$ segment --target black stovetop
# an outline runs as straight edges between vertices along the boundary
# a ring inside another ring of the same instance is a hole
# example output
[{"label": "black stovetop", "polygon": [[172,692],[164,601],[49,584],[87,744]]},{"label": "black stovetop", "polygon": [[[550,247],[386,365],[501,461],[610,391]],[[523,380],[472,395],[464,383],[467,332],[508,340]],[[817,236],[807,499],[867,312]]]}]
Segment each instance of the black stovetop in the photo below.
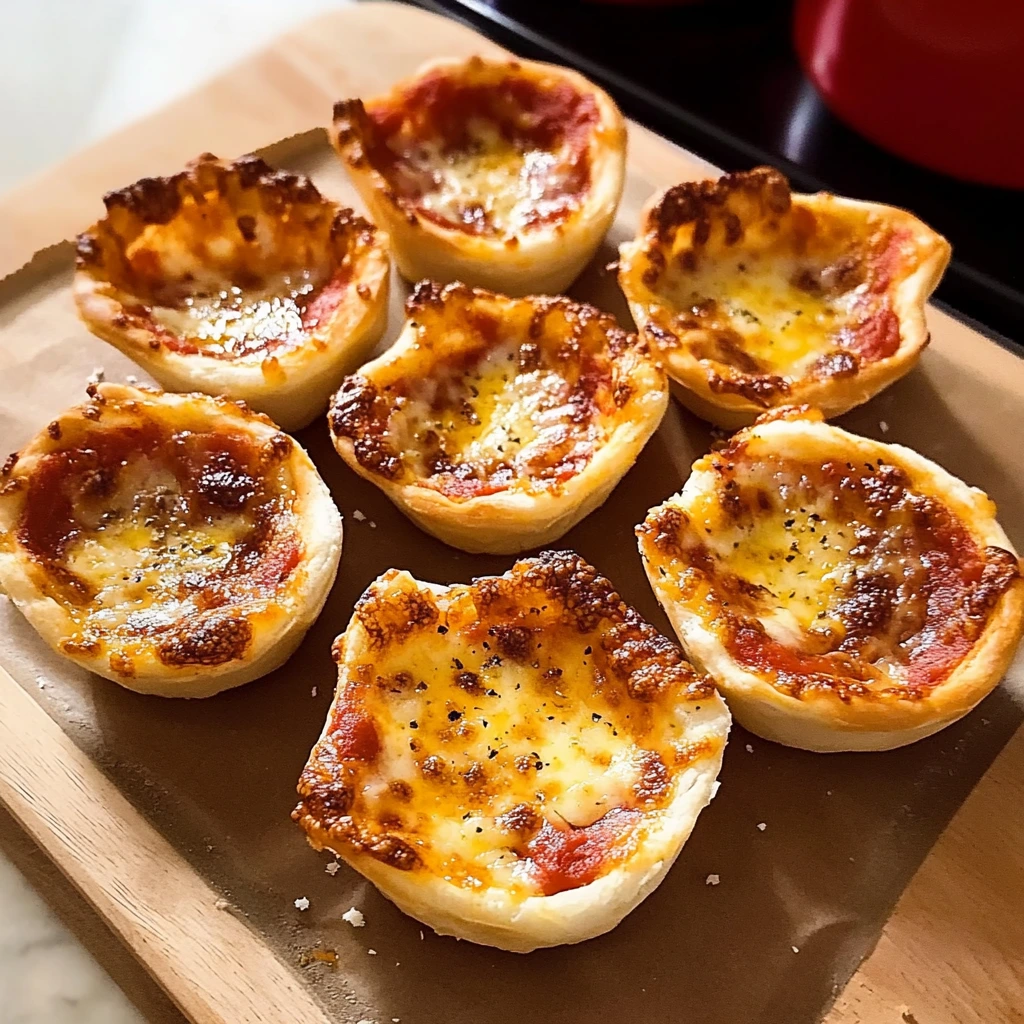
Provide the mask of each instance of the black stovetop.
[{"label": "black stovetop", "polygon": [[[791,0],[724,0],[679,7],[618,6],[571,0],[415,0],[423,6],[453,14],[523,56],[573,65],[609,90],[628,115],[728,171],[770,162],[784,171],[799,190],[827,189],[841,194],[891,203],[912,210],[952,241],[955,257],[937,294],[941,303],[1024,347],[1024,274],[1019,241],[1024,235],[1024,192],[970,184],[915,166],[874,146],[832,116],[800,69],[790,40]],[[956,145],[955,125],[950,127],[950,145]],[[1007,111],[1008,120],[1021,112]]]}]

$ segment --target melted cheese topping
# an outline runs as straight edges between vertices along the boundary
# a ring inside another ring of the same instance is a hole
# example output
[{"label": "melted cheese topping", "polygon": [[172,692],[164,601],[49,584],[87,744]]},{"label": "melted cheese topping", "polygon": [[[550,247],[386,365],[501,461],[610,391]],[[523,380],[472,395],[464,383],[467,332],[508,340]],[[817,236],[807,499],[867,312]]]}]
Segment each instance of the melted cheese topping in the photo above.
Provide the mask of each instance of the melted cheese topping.
[{"label": "melted cheese topping", "polygon": [[415,475],[429,477],[461,466],[482,480],[528,489],[555,480],[588,459],[605,432],[598,418],[579,424],[571,381],[553,369],[542,366],[528,370],[521,365],[519,345],[510,340],[497,345],[465,373],[443,373],[414,382],[408,395],[399,401],[391,426]]},{"label": "melted cheese topping", "polygon": [[[351,442],[351,456],[366,470],[396,482],[435,489],[455,502],[514,489],[528,493],[553,493],[587,468],[596,451],[642,406],[664,399],[663,378],[646,344],[621,330],[610,317],[565,299],[511,299],[452,285],[429,297],[420,296],[396,350],[343,381],[328,417],[335,439]],[[337,445],[347,459],[347,447]]]},{"label": "melted cheese topping", "polygon": [[252,534],[254,525],[252,514],[220,513],[198,522],[189,513],[188,501],[175,477],[144,459],[137,459],[122,473],[119,493],[109,502],[91,532],[82,530],[66,548],[63,564],[93,595],[87,604],[68,607],[73,618],[85,631],[102,633],[147,634],[196,613],[203,602],[203,587],[226,569],[236,548]]},{"label": "melted cheese topping", "polygon": [[405,190],[415,195],[417,207],[428,215],[474,233],[489,231],[512,236],[536,224],[566,213],[579,205],[579,198],[567,195],[564,190],[568,168],[563,167],[564,158],[543,149],[524,149],[505,140],[491,122],[475,119],[467,126],[474,145],[454,150],[435,141],[420,141],[412,150],[399,145],[394,155],[399,161],[399,179]]},{"label": "melted cheese topping", "polygon": [[694,274],[684,277],[669,276],[667,284],[670,301],[685,319],[695,321],[697,327],[713,331],[730,330],[736,333],[743,352],[753,364],[727,351],[700,351],[699,356],[737,364],[737,369],[799,378],[810,374],[819,356],[835,351],[842,328],[857,323],[861,292],[852,290],[830,296],[812,293],[793,284],[808,267],[794,259],[773,253],[769,257],[748,256],[733,264],[708,260]]},{"label": "melted cheese topping", "polygon": [[97,656],[109,652],[112,667],[131,676],[130,656],[153,653],[168,664],[217,664],[242,655],[253,632],[245,617],[276,596],[299,562],[290,467],[284,459],[292,444],[283,434],[262,443],[241,435],[169,430],[155,421],[137,420],[130,425],[87,427],[74,443],[41,456],[31,476],[17,528],[18,541],[31,560],[39,588],[61,606],[75,627],[61,642],[65,652]]},{"label": "melted cheese topping", "polygon": [[[766,496],[768,509],[760,498],[755,515],[734,522],[723,514],[719,494],[702,498],[691,513],[696,530],[706,533],[702,544],[716,560],[716,569],[746,581],[758,591],[758,617],[770,635],[781,642],[804,646],[807,633],[821,633],[838,626],[834,611],[856,577],[857,567],[852,551],[859,546],[858,533],[863,524],[851,522],[836,493],[827,487],[810,489],[798,466],[782,467],[770,460],[744,467],[743,490]],[[893,523],[892,547],[899,548],[899,537],[907,524]]]},{"label": "melted cheese topping", "polygon": [[746,454],[741,443],[707,459],[682,499],[654,510],[642,530],[644,554],[659,574],[656,583],[698,615],[742,664],[768,674],[779,687],[795,695],[805,687],[854,685],[854,693],[896,695],[941,682],[966,653],[999,595],[1017,574],[1016,558],[998,548],[979,549],[964,524],[939,501],[915,491],[904,471],[884,460],[854,463],[827,459],[816,465],[763,453]]},{"label": "melted cheese topping", "polygon": [[[670,645],[647,628],[632,634],[631,663],[652,686],[659,676],[665,690],[637,699],[622,676],[620,640],[612,642],[613,624],[605,619],[584,630],[567,624],[557,599],[533,593],[532,598],[546,603],[494,615],[474,603],[472,587],[454,587],[438,608],[430,597],[408,598],[415,581],[401,574],[396,584],[378,580],[356,615],[367,616],[365,601],[386,603],[382,616],[417,617],[423,626],[387,643],[366,646],[359,626],[349,627],[336,700],[325,736],[304,773],[305,812],[315,815],[344,807],[352,823],[347,835],[353,845],[400,868],[422,870],[470,890],[496,885],[522,896],[551,893],[589,883],[632,854],[698,762],[719,757],[727,724],[719,699],[674,652],[659,669],[652,642]],[[346,766],[338,775],[331,768],[337,758]]]},{"label": "melted cheese topping", "polygon": [[273,349],[300,347],[308,338],[304,319],[310,295],[318,286],[318,278],[309,269],[289,274],[278,274],[258,287],[243,288],[236,285],[186,296],[176,305],[155,305],[150,307],[152,319],[170,333],[194,346],[201,354],[243,360],[261,360]]}]

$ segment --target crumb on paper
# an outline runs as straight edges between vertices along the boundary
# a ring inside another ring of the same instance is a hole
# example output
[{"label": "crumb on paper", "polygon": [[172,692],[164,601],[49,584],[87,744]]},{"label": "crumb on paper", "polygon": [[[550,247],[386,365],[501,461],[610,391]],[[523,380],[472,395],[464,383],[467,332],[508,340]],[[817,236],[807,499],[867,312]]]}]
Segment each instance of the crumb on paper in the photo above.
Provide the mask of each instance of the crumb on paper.
[{"label": "crumb on paper", "polygon": [[377,955],[377,951],[375,949],[369,948],[367,951],[368,955],[373,955],[373,956]]},{"label": "crumb on paper", "polygon": [[759,822],[756,827],[760,831],[764,832],[767,826],[766,822]]},{"label": "crumb on paper", "polygon": [[365,917],[357,908],[352,907],[342,915],[342,920],[349,924],[353,927],[357,928],[365,926]]},{"label": "crumb on paper", "polygon": [[918,1021],[914,1014],[910,1011],[909,1007],[903,1007],[901,1010],[901,1020],[907,1024],[918,1024]]},{"label": "crumb on paper", "polygon": [[887,422],[882,419],[879,423],[879,428],[882,433],[887,433],[889,429],[889,426]]},{"label": "crumb on paper", "polygon": [[369,525],[370,527],[375,529],[377,526],[376,522],[371,520],[370,522],[369,520]]},{"label": "crumb on paper", "polygon": [[337,965],[338,957],[336,951],[329,949],[315,947],[307,951],[300,952],[299,963],[301,967],[309,967],[320,964],[326,965],[329,967],[333,967]]},{"label": "crumb on paper", "polygon": [[311,695],[314,699],[317,696],[318,692],[318,687],[314,686],[311,690]]},{"label": "crumb on paper", "polygon": [[218,898],[215,902],[214,906],[217,910],[221,911],[225,911],[230,909],[230,903],[226,899],[222,898]]},{"label": "crumb on paper", "polygon": [[128,374],[125,378],[127,384],[135,386],[139,384],[139,378],[133,374]]},{"label": "crumb on paper", "polygon": [[796,954],[800,952],[799,948],[795,945],[791,947],[794,954]]},{"label": "crumb on paper", "polygon": [[105,377],[105,371],[102,366],[94,367],[88,379],[88,383],[99,383],[104,381]]},{"label": "crumb on paper", "polygon": [[358,1021],[357,1024],[377,1024],[377,1022],[373,1020],[364,1018]]},{"label": "crumb on paper", "polygon": [[717,886],[720,882],[720,877],[718,873],[713,873],[707,875],[705,882],[706,885],[713,886]]},{"label": "crumb on paper", "polygon": [[336,875],[339,869],[339,865],[337,861],[329,862],[325,867],[325,871],[328,875],[332,876]]},{"label": "crumb on paper", "polygon": [[308,910],[310,903],[309,899],[303,896],[294,900],[294,907],[300,911]]},{"label": "crumb on paper", "polygon": [[748,743],[745,745],[745,749],[747,753],[753,753],[753,748],[752,744]]},{"label": "crumb on paper", "polygon": [[354,519],[359,522],[366,521],[367,517],[361,510],[355,509],[352,514]]}]

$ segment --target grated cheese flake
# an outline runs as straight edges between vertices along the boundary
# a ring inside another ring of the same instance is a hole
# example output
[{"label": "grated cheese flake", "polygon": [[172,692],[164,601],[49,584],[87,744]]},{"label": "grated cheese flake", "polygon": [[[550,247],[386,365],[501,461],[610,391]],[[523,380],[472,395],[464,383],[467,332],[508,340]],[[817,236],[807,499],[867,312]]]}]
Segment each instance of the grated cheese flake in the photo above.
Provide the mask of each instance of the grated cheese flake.
[{"label": "grated cheese flake", "polygon": [[365,926],[365,918],[361,911],[353,907],[342,915],[342,919],[353,927],[357,928]]}]

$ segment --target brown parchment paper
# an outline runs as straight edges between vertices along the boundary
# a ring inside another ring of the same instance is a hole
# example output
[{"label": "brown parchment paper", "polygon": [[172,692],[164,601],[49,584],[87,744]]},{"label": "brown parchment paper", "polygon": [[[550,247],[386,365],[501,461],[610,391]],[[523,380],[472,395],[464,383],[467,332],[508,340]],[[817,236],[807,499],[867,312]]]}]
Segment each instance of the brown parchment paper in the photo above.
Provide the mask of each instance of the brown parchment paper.
[{"label": "brown parchment paper", "polygon": [[[329,646],[365,585],[390,566],[406,567],[420,578],[448,583],[506,569],[512,559],[459,553],[415,529],[375,488],[349,472],[334,452],[322,420],[300,434],[346,518],[340,575],[323,613],[290,663],[261,681],[201,702],[174,701],[136,695],[75,668],[50,652],[8,602],[0,596],[0,662],[286,962],[295,967],[338,1021],[419,1024],[588,1024],[595,1021],[798,1024],[817,1022],[876,939],[902,890],[961,802],[1024,716],[1012,690],[1022,682],[1021,666],[967,719],[909,748],[881,754],[817,755],[776,746],[734,727],[721,776],[722,787],[663,885],[611,934],[581,945],[517,956],[437,936],[399,912],[344,864],[333,878],[289,818],[296,779],[327,712],[335,681]],[[930,311],[933,344],[914,373],[840,422],[857,432],[910,445],[993,496],[1015,545],[1024,542],[1024,484],[1020,470],[1024,361],[937,310]],[[14,450],[66,405],[81,400],[87,376],[98,366],[114,381],[143,373],[77,323],[70,297],[71,249],[67,244],[39,255],[29,267],[0,284],[0,450]],[[664,424],[606,504],[562,539],[614,580],[624,597],[665,632],[670,632],[643,574],[632,531],[650,507],[678,489],[711,440],[705,426],[673,402]],[[620,241],[632,235],[640,206],[659,182],[632,176],[608,244],[571,292],[630,321],[613,277],[603,269]],[[271,151],[280,163],[311,174],[325,192],[359,205],[320,133],[313,133]],[[397,336],[406,287],[397,276],[385,346]],[[364,912],[367,926],[355,930],[339,918],[352,905]],[[315,948],[338,954],[334,966],[309,956]],[[311,902],[305,913],[292,906],[303,895]],[[694,177],[708,168],[691,159]]]}]

